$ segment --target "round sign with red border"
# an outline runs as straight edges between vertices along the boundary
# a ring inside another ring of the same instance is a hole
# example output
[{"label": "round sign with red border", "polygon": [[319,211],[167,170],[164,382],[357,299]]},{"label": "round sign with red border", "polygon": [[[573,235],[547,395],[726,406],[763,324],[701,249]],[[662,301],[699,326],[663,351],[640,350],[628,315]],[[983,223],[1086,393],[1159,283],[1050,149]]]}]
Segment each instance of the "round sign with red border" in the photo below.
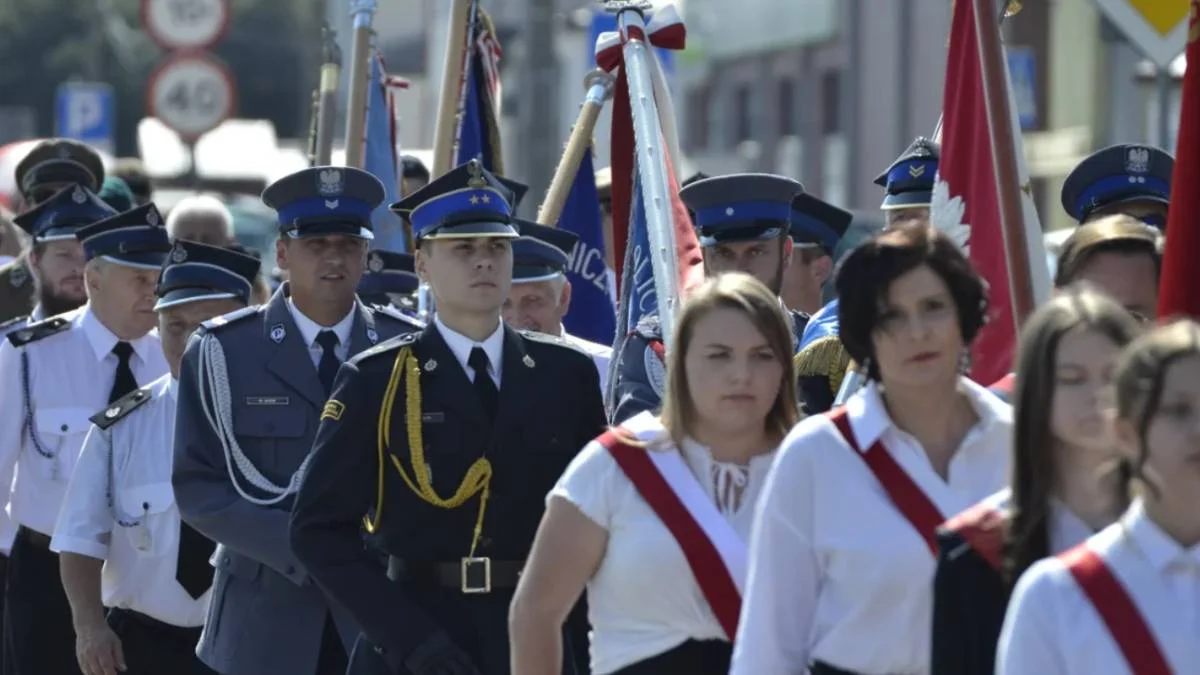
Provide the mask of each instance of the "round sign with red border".
[{"label": "round sign with red border", "polygon": [[142,24],[153,40],[166,50],[206,49],[219,41],[227,31],[230,19],[229,0],[141,0],[140,12]]},{"label": "round sign with red border", "polygon": [[157,118],[186,140],[193,140],[216,127],[233,115],[236,108],[236,90],[232,74],[224,63],[209,54],[201,52],[180,52],[170,56],[157,67],[150,77],[146,92],[146,107],[149,114]]}]

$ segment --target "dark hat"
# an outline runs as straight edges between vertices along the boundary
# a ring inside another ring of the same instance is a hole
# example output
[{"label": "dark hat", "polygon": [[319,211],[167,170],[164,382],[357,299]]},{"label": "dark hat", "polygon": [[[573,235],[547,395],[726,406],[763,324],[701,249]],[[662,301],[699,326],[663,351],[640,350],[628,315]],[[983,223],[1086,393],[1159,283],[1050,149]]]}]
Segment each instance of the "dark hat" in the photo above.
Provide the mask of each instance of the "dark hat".
[{"label": "dark hat", "polygon": [[157,269],[161,267],[171,246],[161,215],[152,202],[114,215],[77,230],[75,236],[82,243],[87,260],[102,257],[112,262],[134,267]]},{"label": "dark hat", "polygon": [[831,254],[849,226],[853,217],[851,212],[844,210],[806,193],[795,196],[792,206],[790,234],[796,245],[809,246],[818,246]]},{"label": "dark hat", "polygon": [[563,274],[569,264],[570,259],[580,236],[570,231],[522,220],[517,221],[522,236],[512,243],[513,255],[513,268],[512,279],[513,283],[544,281]]},{"label": "dark hat", "polygon": [[680,188],[686,187],[691,184],[698,181],[703,180],[711,177],[707,174],[702,172],[698,172],[685,179],[681,184]]},{"label": "dark hat", "polygon": [[875,179],[874,183],[885,188],[886,194],[880,208],[884,210],[930,206],[932,199],[932,193],[940,157],[940,145],[924,137],[917,137],[897,160]]},{"label": "dark hat", "polygon": [[680,190],[679,197],[692,213],[700,245],[705,247],[727,242],[763,240],[777,237],[787,230],[790,224],[793,198],[803,191],[803,186],[793,179],[773,174],[743,173],[706,178],[690,184]]},{"label": "dark hat", "polygon": [[38,142],[18,164],[15,171],[15,180],[21,194],[28,198],[32,190],[38,187],[77,183],[94,192],[100,190],[105,174],[103,163],[98,153],[86,144],[66,138],[52,138]]},{"label": "dark hat", "polygon": [[154,308],[160,310],[190,302],[232,298],[249,305],[254,283],[260,268],[260,259],[228,247],[217,247],[189,241],[177,240],[173,245],[163,265],[156,292],[159,299]]},{"label": "dark hat", "polygon": [[402,155],[401,161],[402,178],[419,178],[428,181],[430,178],[430,171],[420,159],[411,155]]},{"label": "dark hat", "polygon": [[415,238],[419,240],[489,237],[517,238],[519,234],[511,222],[510,190],[493,174],[485,169],[478,160],[470,160],[431,182],[416,192],[391,205],[391,209],[409,221]]},{"label": "dark hat", "polygon": [[1138,201],[1149,201],[1169,204],[1171,177],[1175,159],[1164,150],[1152,146],[1131,144],[1120,144],[1101,149],[1081,161],[1066,177],[1061,193],[1061,202],[1064,210],[1076,220],[1082,222],[1096,209],[1116,204]]},{"label": "dark hat", "polygon": [[267,186],[261,195],[262,202],[277,212],[280,232],[291,237],[321,236],[338,234],[368,239],[373,239],[371,214],[385,199],[385,190],[379,179],[369,172],[354,167],[320,166],[301,170],[288,175]]},{"label": "dark hat", "polygon": [[104,179],[102,187],[97,196],[117,212],[127,211],[137,205],[133,192],[125,180],[115,176],[108,176]]},{"label": "dark hat", "polygon": [[416,291],[419,285],[419,279],[415,272],[414,258],[411,254],[378,250],[368,252],[367,267],[359,282],[357,289],[358,295],[366,301],[378,304],[388,304],[387,294],[408,294]]},{"label": "dark hat", "polygon": [[501,176],[495,176],[509,191],[510,195],[508,201],[511,207],[512,212],[516,212],[523,198],[528,190],[528,186],[517,181]]},{"label": "dark hat", "polygon": [[76,184],[61,189],[53,195],[29,210],[14,217],[12,222],[29,234],[35,243],[69,239],[74,239],[78,229],[114,215],[118,212],[89,190]]}]

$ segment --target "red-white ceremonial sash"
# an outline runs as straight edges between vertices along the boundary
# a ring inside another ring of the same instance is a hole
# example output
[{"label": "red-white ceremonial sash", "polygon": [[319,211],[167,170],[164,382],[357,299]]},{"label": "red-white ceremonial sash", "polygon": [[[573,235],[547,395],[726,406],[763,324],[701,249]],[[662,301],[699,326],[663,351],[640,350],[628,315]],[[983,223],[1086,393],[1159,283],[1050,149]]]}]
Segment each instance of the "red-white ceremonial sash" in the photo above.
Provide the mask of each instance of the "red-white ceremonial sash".
[{"label": "red-white ceremonial sash", "polygon": [[957,534],[986,562],[998,572],[1002,570],[1003,562],[1003,547],[1008,515],[986,503],[978,503],[945,523],[943,527]]},{"label": "red-white ceremonial sash", "polygon": [[1132,672],[1138,675],[1173,675],[1171,670],[1153,634],[1125,588],[1101,557],[1085,543],[1058,555],[1061,560],[1094,606],[1125,658]]},{"label": "red-white ceremonial sash", "polygon": [[610,430],[599,437],[598,441],[606,448],[644,500],[676,539],[703,594],[731,643],[736,635],[742,597],[742,581],[747,575],[747,545],[718,510],[687,465],[678,451],[670,448],[649,450],[625,443],[616,432]]},{"label": "red-white ceremonial sash", "polygon": [[840,407],[826,414],[854,453],[862,458],[884,489],[895,506],[924,539],[933,554],[937,556],[936,530],[946,519],[929,498],[878,441],[862,453],[850,425],[845,407]]}]

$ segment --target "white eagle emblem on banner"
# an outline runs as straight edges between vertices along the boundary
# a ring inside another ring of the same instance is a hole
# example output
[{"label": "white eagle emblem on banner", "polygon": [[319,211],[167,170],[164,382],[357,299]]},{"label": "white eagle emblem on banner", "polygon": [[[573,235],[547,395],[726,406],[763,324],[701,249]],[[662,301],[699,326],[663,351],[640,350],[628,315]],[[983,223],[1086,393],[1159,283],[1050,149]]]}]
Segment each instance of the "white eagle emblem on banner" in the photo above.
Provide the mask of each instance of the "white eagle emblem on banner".
[{"label": "white eagle emblem on banner", "polygon": [[961,196],[951,197],[948,184],[939,177],[936,181],[932,193],[930,219],[933,226],[951,239],[965,254],[969,252],[969,242],[971,230],[970,225],[963,222],[965,218],[965,202]]}]

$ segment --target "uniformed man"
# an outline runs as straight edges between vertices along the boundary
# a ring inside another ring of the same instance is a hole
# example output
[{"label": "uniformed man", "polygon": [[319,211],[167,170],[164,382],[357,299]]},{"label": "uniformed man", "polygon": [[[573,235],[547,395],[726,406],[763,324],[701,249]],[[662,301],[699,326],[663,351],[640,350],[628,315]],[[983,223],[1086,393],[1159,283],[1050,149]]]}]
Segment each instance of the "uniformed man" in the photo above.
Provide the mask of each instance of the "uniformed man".
[{"label": "uniformed man", "polygon": [[213,672],[194,655],[208,605],[213,574],[209,561],[215,545],[180,520],[170,483],[177,383],[180,361],[189,336],[201,322],[248,305],[259,266],[258,259],[237,251],[177,240],[164,266],[157,288],[158,331],[170,373],[120,399],[91,417],[92,424],[65,496],[50,548],[59,554],[62,578],[75,626],[77,660],[84,673],[125,673],[129,675],[206,675]]},{"label": "uniformed man", "polygon": [[1080,224],[1108,215],[1119,213],[1130,215],[1161,230],[1165,230],[1174,160],[1168,152],[1153,146],[1133,144],[1120,144],[1099,150],[1084,159],[1068,175],[1061,190],[1061,202],[1065,211]]},{"label": "uniformed man", "polygon": [[[63,495],[89,427],[89,415],[169,371],[154,328],[154,290],[169,243],[158,212],[151,204],[100,220],[75,231],[87,260],[84,275],[89,301],[80,308],[12,332],[0,347],[0,391],[14,393],[10,404],[0,407],[0,486],[18,469],[8,509],[20,528],[10,556],[10,578],[6,590],[6,625],[10,663],[17,675],[80,672],[74,657],[75,638],[58,571],[58,560],[48,547]],[[38,232],[55,232],[44,224],[33,228]],[[93,198],[82,188],[78,188],[85,200]]]},{"label": "uniformed man", "polygon": [[[31,209],[63,188],[77,184],[94,193],[100,191],[104,178],[104,167],[99,155],[89,146],[72,140],[55,138],[38,142],[18,164],[15,170],[15,181],[20,193],[20,199],[16,209],[18,213]],[[23,255],[0,267],[0,323],[16,318],[29,315],[35,302],[34,278],[27,255]]]},{"label": "uniformed man", "polygon": [[419,286],[419,280],[414,269],[414,258],[412,254],[387,251],[375,249],[368,254],[366,270],[359,283],[357,291],[360,299],[369,304],[394,307],[412,318],[416,318],[416,307],[413,297]]},{"label": "uniformed man", "polygon": [[788,308],[811,315],[822,307],[822,293],[833,272],[833,253],[842,236],[848,228],[853,217],[851,213],[807,193],[801,193],[793,200],[790,227],[790,234],[794,249],[791,264],[785,269],[781,296]]},{"label": "uniformed man", "polygon": [[[804,190],[801,184],[783,176],[747,173],[726,175],[699,180],[680,190],[679,196],[693,216],[699,243],[703,249],[705,272],[710,275],[728,271],[739,271],[753,275],[777,295],[781,292],[783,275],[793,253],[790,225],[793,198]],[[611,423],[618,424],[643,411],[659,409],[665,378],[663,337],[657,315],[649,315],[622,342],[617,354],[607,400]],[[808,319],[808,315],[788,309],[791,320],[795,347]]]},{"label": "uniformed man", "polygon": [[430,180],[430,171],[419,158],[411,155],[402,155],[401,160],[402,172],[402,192],[405,196],[410,195],[427,185]]},{"label": "uniformed man", "polygon": [[[409,675],[508,675],[507,613],[512,594],[544,507],[544,497],[575,454],[605,427],[596,369],[590,358],[558,337],[512,329],[501,322],[500,309],[508,293],[513,262],[510,242],[517,237],[504,187],[475,160],[454,170],[392,207],[410,219],[417,242],[416,267],[436,299],[436,315],[423,331],[381,345],[345,363],[323,414],[311,462],[293,508],[291,545],[313,577],[335,603],[348,609],[363,631],[348,673],[405,673]],[[586,673],[586,637],[580,623],[572,621],[564,673]],[[386,574],[362,544],[363,520],[390,556]]]},{"label": "uniformed man", "polygon": [[383,185],[368,172],[348,167],[314,167],[291,174],[268,186],[262,197],[265,204],[277,211],[280,230],[275,256],[290,277],[268,303],[205,322],[190,341],[180,370],[172,481],[182,520],[218,544],[213,598],[198,651],[201,660],[223,675],[342,675],[346,667],[346,648],[358,633],[348,614],[318,591],[287,543],[288,512],[316,433],[318,416],[328,396],[341,361],[387,338],[414,330],[417,325],[396,311],[366,307],[354,293],[366,262],[371,231],[370,214],[384,198]]},{"label": "uniformed man", "polygon": [[880,207],[885,213],[887,227],[893,227],[908,219],[928,220],[940,155],[940,145],[924,137],[917,137],[910,145],[874,182],[885,189],[885,197]]},{"label": "uniformed man", "polygon": [[565,274],[580,236],[567,230],[540,225],[534,222],[515,219],[521,237],[512,243],[513,255],[512,287],[502,309],[503,320],[515,328],[558,336],[591,356],[598,370],[602,392],[606,390],[612,350],[610,346],[594,343],[566,333],[562,322],[570,308],[572,286]]}]

